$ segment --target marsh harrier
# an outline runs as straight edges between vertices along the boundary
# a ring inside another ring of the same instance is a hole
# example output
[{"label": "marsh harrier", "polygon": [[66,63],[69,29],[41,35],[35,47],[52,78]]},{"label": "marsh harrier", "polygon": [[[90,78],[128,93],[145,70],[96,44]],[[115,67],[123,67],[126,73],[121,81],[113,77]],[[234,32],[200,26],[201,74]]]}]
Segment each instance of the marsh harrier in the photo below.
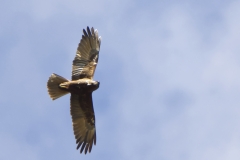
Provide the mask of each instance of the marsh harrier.
[{"label": "marsh harrier", "polygon": [[54,100],[60,97],[69,93],[71,94],[70,101],[70,112],[72,117],[73,129],[77,145],[77,149],[81,148],[80,149],[80,153],[85,152],[83,153],[91,152],[92,146],[93,144],[96,145],[96,137],[95,118],[93,105],[92,98],[92,92],[99,88],[100,83],[93,80],[94,73],[98,62],[101,41],[101,37],[98,36],[98,31],[93,28],[89,29],[87,26],[87,30],[83,29],[83,33],[82,38],[78,46],[75,58],[74,58],[72,66],[72,80],[68,80],[58,75],[53,73],[50,77],[47,83],[48,92],[51,98]]}]

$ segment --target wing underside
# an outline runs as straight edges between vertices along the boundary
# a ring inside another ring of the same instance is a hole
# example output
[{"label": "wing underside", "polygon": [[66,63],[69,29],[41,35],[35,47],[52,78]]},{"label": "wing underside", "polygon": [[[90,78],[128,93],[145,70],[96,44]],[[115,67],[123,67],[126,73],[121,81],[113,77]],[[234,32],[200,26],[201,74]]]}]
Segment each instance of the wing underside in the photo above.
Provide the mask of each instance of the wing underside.
[{"label": "wing underside", "polygon": [[81,154],[84,150],[85,155],[88,151],[90,154],[92,147],[93,143],[96,144],[96,135],[95,122],[95,118],[92,100],[92,93],[88,93],[86,94],[79,95],[75,94],[71,94],[71,113],[74,133],[77,145],[77,149],[81,148],[79,149]]},{"label": "wing underside", "polygon": [[91,31],[88,26],[86,31],[84,28],[82,38],[78,46],[75,58],[73,61],[72,70],[72,80],[76,80],[82,78],[87,78],[92,79],[94,75],[95,69],[98,61],[99,55],[100,46],[101,42],[101,37],[98,36],[98,32],[96,29],[95,31],[93,27],[92,26]]}]

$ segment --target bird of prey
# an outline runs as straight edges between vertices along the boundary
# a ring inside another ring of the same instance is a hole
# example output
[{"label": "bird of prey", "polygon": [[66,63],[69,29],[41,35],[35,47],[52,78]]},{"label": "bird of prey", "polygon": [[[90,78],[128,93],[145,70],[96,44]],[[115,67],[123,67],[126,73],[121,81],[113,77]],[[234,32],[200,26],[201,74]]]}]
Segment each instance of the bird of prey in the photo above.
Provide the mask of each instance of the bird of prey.
[{"label": "bird of prey", "polygon": [[71,94],[70,101],[70,111],[72,118],[73,129],[77,145],[77,149],[81,148],[80,149],[80,153],[85,152],[83,153],[91,152],[92,146],[93,144],[96,145],[96,139],[95,116],[93,107],[92,96],[92,92],[99,88],[100,82],[93,80],[94,73],[98,62],[101,41],[101,37],[98,36],[98,31],[92,27],[91,30],[87,26],[87,30],[83,29],[83,33],[82,38],[78,46],[75,58],[74,58],[72,66],[72,81],[68,80],[58,75],[53,73],[49,78],[47,84],[48,92],[52,100],[54,100],[60,97],[69,93]]}]

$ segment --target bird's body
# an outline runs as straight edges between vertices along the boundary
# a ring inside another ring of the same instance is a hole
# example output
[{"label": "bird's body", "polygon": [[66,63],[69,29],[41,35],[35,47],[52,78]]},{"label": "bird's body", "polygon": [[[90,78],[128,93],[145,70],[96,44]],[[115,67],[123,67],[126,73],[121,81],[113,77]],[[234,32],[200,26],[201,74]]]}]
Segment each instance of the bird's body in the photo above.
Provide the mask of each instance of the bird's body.
[{"label": "bird's body", "polygon": [[85,152],[85,155],[88,151],[90,154],[92,147],[92,143],[96,144],[96,137],[95,118],[92,99],[92,92],[98,89],[100,84],[98,81],[94,81],[93,78],[96,67],[98,61],[101,39],[98,35],[98,31],[91,28],[91,31],[87,26],[87,32],[84,28],[83,32],[84,34],[82,37],[81,41],[78,46],[76,55],[73,61],[72,70],[72,81],[68,80],[56,74],[52,74],[49,79],[47,83],[48,92],[51,98],[54,100],[64,95],[69,93],[71,94],[70,103],[71,107],[70,110],[72,118],[74,134],[76,139],[77,149],[81,148],[80,149],[80,153]]},{"label": "bird's body", "polygon": [[99,88],[99,82],[95,81],[85,78],[82,79],[81,79],[74,81],[62,82],[64,83],[59,84],[59,87],[63,90],[65,90],[73,94],[80,94],[87,93],[91,93],[97,89]]}]

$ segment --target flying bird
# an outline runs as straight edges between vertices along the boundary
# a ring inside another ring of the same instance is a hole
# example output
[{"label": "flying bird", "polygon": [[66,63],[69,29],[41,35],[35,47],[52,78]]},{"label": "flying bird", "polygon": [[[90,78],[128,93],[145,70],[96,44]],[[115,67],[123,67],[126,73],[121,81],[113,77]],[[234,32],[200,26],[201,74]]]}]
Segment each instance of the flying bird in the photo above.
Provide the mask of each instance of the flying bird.
[{"label": "flying bird", "polygon": [[87,30],[83,29],[83,33],[82,38],[78,46],[75,58],[74,58],[72,66],[72,80],[68,80],[54,73],[49,77],[47,84],[48,92],[52,100],[54,100],[69,93],[71,94],[70,101],[70,111],[72,119],[73,129],[78,150],[80,147],[80,153],[85,152],[83,153],[91,152],[92,146],[93,144],[96,145],[96,138],[95,117],[92,99],[92,92],[99,88],[100,82],[93,80],[94,73],[98,62],[101,41],[101,37],[98,36],[98,31],[92,27],[91,30],[87,26]]}]

